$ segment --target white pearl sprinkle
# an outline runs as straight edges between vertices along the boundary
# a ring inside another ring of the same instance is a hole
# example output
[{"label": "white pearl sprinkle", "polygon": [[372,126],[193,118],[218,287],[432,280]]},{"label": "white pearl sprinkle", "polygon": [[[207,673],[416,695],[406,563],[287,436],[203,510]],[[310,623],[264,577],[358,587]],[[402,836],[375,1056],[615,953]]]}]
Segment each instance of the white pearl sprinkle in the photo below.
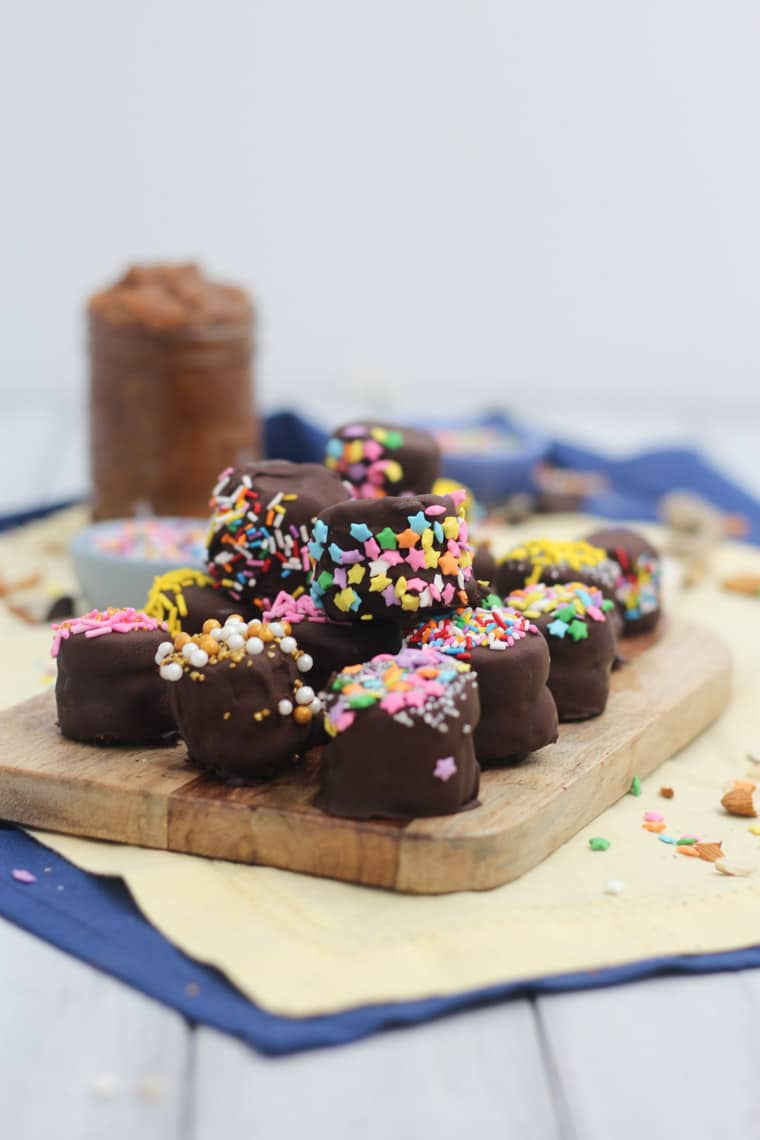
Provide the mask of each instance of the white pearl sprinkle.
[{"label": "white pearl sprinkle", "polygon": [[231,651],[235,651],[244,648],[246,642],[244,637],[238,633],[234,633],[227,638],[227,646]]},{"label": "white pearl sprinkle", "polygon": [[280,640],[279,645],[280,648],[284,653],[289,654],[293,653],[297,648],[297,641],[291,636],[285,636]]},{"label": "white pearl sprinkle", "polygon": [[274,638],[279,638],[283,637],[284,633],[284,629],[281,623],[277,622],[273,622],[268,626]]},{"label": "white pearl sprinkle", "polygon": [[321,712],[323,707],[322,702],[319,698],[315,698],[309,705],[309,709],[313,715],[317,715]]},{"label": "white pearl sprinkle", "polygon": [[259,638],[254,636],[248,639],[246,643],[246,650],[249,656],[254,656],[260,654],[264,648],[264,642]]},{"label": "white pearl sprinkle", "polygon": [[182,648],[182,654],[185,659],[190,659],[193,654],[194,654],[198,647],[195,642],[189,640]]},{"label": "white pearl sprinkle", "polygon": [[211,631],[211,637],[218,642],[223,641],[225,637],[224,629],[221,627],[214,627]]},{"label": "white pearl sprinkle", "polygon": [[234,635],[236,634],[243,635],[247,630],[247,625],[244,621],[237,620],[228,621],[225,626],[226,633]]},{"label": "white pearl sprinkle", "polygon": [[613,879],[613,880],[608,881],[604,889],[606,894],[615,895],[621,894],[624,888],[622,881]]},{"label": "white pearl sprinkle", "polygon": [[158,646],[154,659],[156,664],[160,665],[165,656],[173,652],[173,645],[171,642],[165,641]]},{"label": "white pearl sprinkle", "polygon": [[297,660],[297,667],[300,672],[307,672],[312,668],[314,663],[312,656],[304,652]]},{"label": "white pearl sprinkle", "polygon": [[300,705],[309,705],[315,698],[315,694],[312,688],[309,686],[304,685],[298,689],[295,695],[296,703]]},{"label": "white pearl sprinkle", "polygon": [[202,668],[208,664],[208,655],[203,649],[197,648],[195,652],[189,657],[190,665],[195,668]]},{"label": "white pearl sprinkle", "polygon": [[293,710],[292,702],[286,699],[282,699],[278,705],[278,712],[284,716],[289,716]]},{"label": "white pearl sprinkle", "polygon": [[183,667],[177,662],[171,662],[161,666],[160,671],[161,677],[166,680],[175,682],[181,680],[183,673]]}]

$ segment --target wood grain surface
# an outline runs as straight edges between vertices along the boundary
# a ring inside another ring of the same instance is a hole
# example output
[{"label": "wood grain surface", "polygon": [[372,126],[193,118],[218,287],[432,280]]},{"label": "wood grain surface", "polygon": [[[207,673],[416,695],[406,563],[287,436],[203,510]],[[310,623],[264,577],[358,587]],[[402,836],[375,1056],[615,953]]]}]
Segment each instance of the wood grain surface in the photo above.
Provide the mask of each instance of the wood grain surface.
[{"label": "wood grain surface", "polygon": [[78,835],[281,868],[409,892],[430,894],[486,889],[509,881],[529,870],[628,791],[633,775],[646,776],[706,727],[726,707],[730,694],[730,654],[718,637],[693,626],[672,621],[654,642],[643,638],[623,644],[628,663],[613,675],[610,702],[602,718],[561,726],[559,743],[540,750],[522,764],[483,773],[479,808],[453,816],[399,823],[337,819],[313,808],[319,759],[315,753],[275,782],[236,789],[202,776],[187,766],[185,748],[99,748],[64,740],[56,727],[54,694],[46,693],[0,714],[0,817],[21,824]]}]

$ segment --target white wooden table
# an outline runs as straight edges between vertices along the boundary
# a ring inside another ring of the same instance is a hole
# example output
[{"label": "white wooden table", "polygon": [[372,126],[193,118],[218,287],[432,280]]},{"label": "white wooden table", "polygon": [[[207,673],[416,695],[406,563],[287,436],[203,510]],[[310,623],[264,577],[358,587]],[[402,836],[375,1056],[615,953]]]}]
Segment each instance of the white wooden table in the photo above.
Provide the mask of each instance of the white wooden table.
[{"label": "white wooden table", "polygon": [[756,1135],[760,1098],[756,1058],[757,1027],[760,1016],[760,971],[661,979],[604,990],[507,1002],[409,1029],[389,1031],[354,1045],[274,1059],[261,1058],[245,1045],[209,1029],[192,1029],[179,1015],[0,920],[2,992],[0,1003],[0,1134],[8,1140],[326,1140],[460,1140],[465,1137],[535,1140],[622,1140],[675,1135],[695,1140]]},{"label": "white wooden table", "polygon": [[[553,1140],[623,1140],[672,1135],[697,1140],[757,1135],[760,1104],[755,1042],[760,1021],[760,971],[653,980],[604,990],[503,1003],[414,1028],[387,1032],[355,1045],[271,1060],[212,1030],[191,1028],[180,1016],[0,919],[0,1138],[8,1140],[339,1140],[460,1140],[465,1136]],[[754,425],[739,423],[705,427],[681,422],[671,436],[690,434],[756,493],[760,493]],[[80,453],[58,453],[58,492],[79,486]],[[34,485],[34,473],[20,480],[21,449],[3,459],[15,487]],[[626,444],[652,438],[651,424],[633,425],[628,418]],[[25,456],[40,453],[20,431]],[[600,422],[599,440],[614,438]],[[658,440],[668,437],[668,424],[659,425]],[[564,417],[563,432],[571,436],[574,425]],[[588,423],[577,425],[589,440]],[[57,441],[73,438],[58,429]]]}]

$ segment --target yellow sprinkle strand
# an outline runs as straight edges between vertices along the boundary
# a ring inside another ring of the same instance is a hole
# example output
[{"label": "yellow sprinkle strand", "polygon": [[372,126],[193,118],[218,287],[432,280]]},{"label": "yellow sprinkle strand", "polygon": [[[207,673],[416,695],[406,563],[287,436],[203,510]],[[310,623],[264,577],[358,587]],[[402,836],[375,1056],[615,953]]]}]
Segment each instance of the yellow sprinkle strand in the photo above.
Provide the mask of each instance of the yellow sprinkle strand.
[{"label": "yellow sprinkle strand", "polygon": [[546,539],[533,539],[525,542],[515,547],[507,553],[501,561],[529,561],[533,567],[526,581],[526,587],[537,583],[545,566],[557,564],[565,565],[575,570],[582,570],[594,567],[607,560],[608,556],[604,549],[592,545],[585,540],[573,541],[557,541]]},{"label": "yellow sprinkle strand", "polygon": [[187,616],[187,607],[183,591],[191,586],[214,586],[214,580],[202,571],[192,568],[182,568],[165,573],[155,578],[149,592],[144,612],[159,621],[167,622],[169,633],[173,636],[182,631],[182,619]]}]

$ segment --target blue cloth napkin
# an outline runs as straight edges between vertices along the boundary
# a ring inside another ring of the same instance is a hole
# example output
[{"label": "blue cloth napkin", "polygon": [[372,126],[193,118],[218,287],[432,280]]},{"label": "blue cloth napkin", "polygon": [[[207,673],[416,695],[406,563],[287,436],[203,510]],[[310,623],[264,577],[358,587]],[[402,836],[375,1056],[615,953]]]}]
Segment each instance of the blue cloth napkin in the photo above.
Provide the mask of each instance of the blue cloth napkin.
[{"label": "blue cloth napkin", "polygon": [[[492,986],[451,996],[361,1007],[334,1014],[303,1018],[287,1018],[267,1012],[248,1000],[221,973],[188,957],[166,940],[142,915],[122,881],[86,873],[8,824],[0,824],[0,915],[67,952],[129,984],[195,1022],[239,1037],[264,1054],[279,1055],[358,1040],[381,1030],[428,1021],[456,1011],[515,997],[604,987],[660,974],[720,972],[760,966],[760,946],[727,953],[651,959],[604,970],[573,973]],[[11,876],[14,869],[31,872],[37,882],[20,883]]]},{"label": "blue cloth napkin", "polygon": [[[516,492],[536,490],[532,472],[539,460],[573,470],[600,472],[608,477],[608,490],[586,498],[582,508],[601,517],[625,520],[658,521],[657,506],[663,495],[673,490],[689,490],[701,496],[723,512],[743,515],[749,524],[745,539],[760,544],[760,503],[731,482],[696,451],[686,448],[648,450],[623,459],[613,459],[601,452],[580,448],[566,441],[543,439],[503,413],[489,413],[455,425],[454,439],[479,431],[492,443],[492,451],[446,454],[443,465],[443,475],[461,481],[485,504],[494,505]],[[271,457],[320,462],[324,455],[328,432],[288,410],[268,416],[264,426],[265,453]],[[442,421],[436,427],[447,428]]]}]

